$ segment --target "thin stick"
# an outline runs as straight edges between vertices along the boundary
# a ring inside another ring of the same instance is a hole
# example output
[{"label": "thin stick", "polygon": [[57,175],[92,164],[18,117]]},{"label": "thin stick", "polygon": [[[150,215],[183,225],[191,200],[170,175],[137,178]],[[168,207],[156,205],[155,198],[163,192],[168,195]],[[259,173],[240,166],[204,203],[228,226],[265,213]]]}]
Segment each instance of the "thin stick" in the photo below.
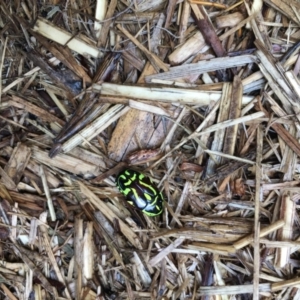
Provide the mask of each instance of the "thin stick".
[{"label": "thin stick", "polygon": [[[280,220],[266,227],[261,230],[259,236],[260,238],[265,236],[276,230],[283,227],[285,224],[284,220]],[[233,245],[236,249],[240,249],[248,245],[253,242],[254,238],[254,234],[251,234],[240,240],[234,243]]]},{"label": "thin stick", "polygon": [[254,229],[254,264],[253,287],[253,300],[259,300],[259,281],[260,259],[259,243],[260,235],[259,237],[260,231],[259,215],[260,209],[260,204],[262,193],[261,183],[262,169],[261,163],[262,159],[263,143],[263,129],[260,125],[257,130],[257,145],[256,168],[256,179],[255,202],[255,206]]},{"label": "thin stick", "polygon": [[43,165],[40,165],[40,174],[42,181],[45,194],[47,199],[47,203],[49,211],[51,218],[52,221],[56,221],[56,215],[53,204],[52,199],[50,193],[49,187],[48,186],[47,181],[44,170]]}]

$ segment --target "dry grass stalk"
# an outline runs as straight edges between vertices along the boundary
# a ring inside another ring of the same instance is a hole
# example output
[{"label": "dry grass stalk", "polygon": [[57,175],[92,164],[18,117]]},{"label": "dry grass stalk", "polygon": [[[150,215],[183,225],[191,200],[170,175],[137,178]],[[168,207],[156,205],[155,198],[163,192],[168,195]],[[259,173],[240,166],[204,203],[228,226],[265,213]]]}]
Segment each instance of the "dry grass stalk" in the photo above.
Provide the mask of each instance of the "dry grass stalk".
[{"label": "dry grass stalk", "polygon": [[[181,89],[166,87],[149,87],[131,86],[112,84],[108,83],[104,83],[101,89],[101,93],[108,95],[113,95],[125,97],[129,98],[142,99],[154,101],[158,101],[175,104],[190,104],[201,105],[205,106],[214,101],[218,101],[221,97],[223,93],[217,92],[212,92],[197,90],[185,89]],[[253,98],[247,96],[243,96],[243,105],[248,104]],[[161,95],[162,89],[164,94]]]}]

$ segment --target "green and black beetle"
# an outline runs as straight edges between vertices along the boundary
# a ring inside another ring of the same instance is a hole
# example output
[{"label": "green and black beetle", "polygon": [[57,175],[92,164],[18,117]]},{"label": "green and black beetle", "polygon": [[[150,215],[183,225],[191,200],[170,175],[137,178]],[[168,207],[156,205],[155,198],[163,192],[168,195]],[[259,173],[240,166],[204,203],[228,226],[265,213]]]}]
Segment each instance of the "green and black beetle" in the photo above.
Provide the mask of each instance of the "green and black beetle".
[{"label": "green and black beetle", "polygon": [[156,216],[162,213],[163,209],[163,198],[162,194],[149,178],[142,174],[136,171],[130,169],[126,169],[118,174],[116,178],[116,184],[120,191],[125,197],[128,202],[144,212],[147,216]]}]

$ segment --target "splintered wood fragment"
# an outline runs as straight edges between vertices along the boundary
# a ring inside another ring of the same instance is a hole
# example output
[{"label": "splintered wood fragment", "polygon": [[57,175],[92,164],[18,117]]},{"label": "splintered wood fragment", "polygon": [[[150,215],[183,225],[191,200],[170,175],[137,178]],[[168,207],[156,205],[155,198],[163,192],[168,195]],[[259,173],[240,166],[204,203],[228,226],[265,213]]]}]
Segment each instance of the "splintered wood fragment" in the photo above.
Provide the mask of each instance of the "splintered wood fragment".
[{"label": "splintered wood fragment", "polygon": [[182,120],[186,113],[186,108],[184,107],[181,111],[179,115],[174,123],[170,129],[165,139],[161,145],[160,148],[162,152],[166,149],[166,147],[170,144],[175,133],[178,128],[178,124],[180,124],[181,120]]},{"label": "splintered wood fragment", "polygon": [[[271,233],[272,232],[277,230],[281,228],[285,225],[285,221],[283,220],[279,220],[270,225],[261,229],[260,232],[259,236],[260,238],[265,236]],[[254,239],[254,234],[250,234],[252,235],[247,236],[242,239],[238,241],[233,244],[234,248],[238,250],[252,243]]]},{"label": "splintered wood fragment", "polygon": [[82,275],[82,266],[83,264],[82,259],[83,261],[82,254],[82,247],[83,227],[83,220],[76,217],[75,221],[74,232],[75,230],[74,239],[74,248],[75,260],[75,264],[74,268],[76,273],[75,293],[77,297],[80,297],[82,289],[83,280]]},{"label": "splintered wood fragment", "polygon": [[91,204],[100,210],[106,217],[106,218],[110,220],[110,222],[115,222],[113,221],[118,220],[120,230],[132,245],[138,249],[143,249],[138,237],[132,230],[132,229],[123,222],[109,207],[106,203],[102,201],[86,186],[82,183],[81,182],[77,182],[83,195],[89,200]]},{"label": "splintered wood fragment", "polygon": [[63,90],[65,90],[68,96],[68,100],[72,103],[75,96],[81,92],[80,88],[71,81],[69,80],[68,76],[66,76],[60,71],[55,70],[54,68],[47,63],[39,52],[35,50],[31,50],[26,52],[26,54],[30,60],[34,62],[34,64],[38,65],[55,83],[55,84]]},{"label": "splintered wood fragment", "polygon": [[300,99],[300,84],[299,80],[293,71],[287,71],[285,74],[285,75],[288,80],[294,91]]},{"label": "splintered wood fragment", "polygon": [[143,111],[149,112],[158,115],[164,115],[170,117],[171,115],[165,110],[156,106],[150,105],[142,102],[131,100],[129,100],[129,107]]},{"label": "splintered wood fragment", "polygon": [[[285,225],[277,232],[277,239],[281,241],[290,240],[292,239],[293,231],[293,227],[295,220],[295,211],[296,209],[294,201],[292,200],[289,192],[284,192],[281,198],[280,211],[280,215],[279,217],[285,221]],[[291,248],[289,247],[282,247],[284,248],[277,249],[276,252],[276,260],[275,260],[277,268],[282,268],[289,262]]]},{"label": "splintered wood fragment", "polygon": [[[277,239],[281,241],[291,240],[293,236],[296,212],[296,204],[293,200],[289,189],[284,189],[282,194],[278,196],[278,201],[280,201],[279,212],[279,218],[285,221],[284,227],[277,232]],[[283,178],[284,182],[283,184],[289,183],[293,183],[294,176],[297,162],[298,155],[289,147],[284,147],[283,155],[280,169],[284,174]],[[280,268],[285,267],[288,263],[290,259],[291,247],[284,247],[276,250],[275,257],[275,265]],[[290,126],[289,131],[286,132],[292,137],[297,136],[295,126]]]},{"label": "splintered wood fragment", "polygon": [[184,39],[184,35],[188,27],[188,23],[190,15],[190,12],[191,8],[188,1],[186,0],[183,3],[182,13],[180,18],[180,22],[179,33],[180,38],[179,42],[182,43]]},{"label": "splintered wood fragment", "polygon": [[[126,269],[124,262],[121,255],[121,250],[118,248],[124,244],[124,240],[123,236],[114,229],[111,224],[101,211],[94,212],[94,208],[91,207],[90,204],[84,204],[82,206],[87,215],[90,220],[93,220],[94,224],[95,231],[97,232],[100,237],[104,237],[109,249],[110,249],[117,262],[125,269]],[[115,243],[116,239],[119,242]]]},{"label": "splintered wood fragment", "polygon": [[172,18],[174,15],[174,13],[177,2],[176,0],[169,0],[168,3],[167,11],[167,15],[165,23],[165,26],[163,26],[167,29],[170,26]]},{"label": "splintered wood fragment", "polygon": [[[104,239],[109,249],[119,265],[125,270],[126,268],[122,259],[121,255],[121,251],[118,247],[122,247],[123,245],[120,234],[116,233],[114,229],[110,223],[104,215],[99,211],[95,212],[95,208],[81,198],[79,193],[76,193],[76,196],[80,203],[82,208],[86,215],[93,225],[95,231],[99,236],[99,237]],[[99,271],[102,276],[101,282],[104,288],[110,288],[108,283],[106,274],[103,272],[103,268],[101,264]],[[82,262],[82,251],[78,255],[78,256]],[[106,254],[102,254],[102,259],[106,260],[105,259]],[[79,267],[80,275],[82,275],[81,269]],[[78,283],[81,287],[82,280]],[[82,237],[82,231],[78,232]],[[93,248],[94,248],[94,245],[89,245]],[[82,228],[81,224],[79,227]],[[80,251],[82,249],[77,249]],[[82,290],[78,288],[78,290]]]},{"label": "splintered wood fragment", "polygon": [[17,186],[12,179],[8,175],[0,165],[0,169],[1,181],[8,190],[17,190]]},{"label": "splintered wood fragment", "polygon": [[131,262],[136,265],[139,276],[140,277],[144,287],[149,287],[152,281],[150,275],[147,270],[143,264],[143,263],[138,254],[134,251],[133,253],[133,257],[131,258]]},{"label": "splintered wood fragment", "polygon": [[[242,100],[243,94],[243,86],[242,86],[240,78],[237,76],[235,76],[233,81],[232,88],[228,118],[231,119],[235,119],[240,117],[241,115]],[[237,135],[238,129],[238,125],[237,125],[227,128],[224,140],[223,152],[230,155],[233,155],[236,145]]]},{"label": "splintered wood fragment", "polygon": [[193,35],[184,43],[178,47],[168,56],[169,60],[172,65],[177,65],[184,61],[191,56],[194,55],[203,49],[206,45],[206,43],[203,36],[201,32],[198,31]]},{"label": "splintered wood fragment", "polygon": [[[226,159],[226,160],[230,159],[231,160],[235,160],[246,164],[255,165],[255,162],[251,160],[247,159],[243,157],[234,156],[234,155],[225,154],[224,152],[220,152],[207,149],[208,150],[204,150],[205,153],[211,154],[217,156],[219,156]],[[219,168],[218,169],[219,171]]]},{"label": "splintered wood fragment", "polygon": [[[54,175],[56,174],[52,174],[48,169],[44,169],[45,173],[46,179],[48,183],[51,188],[56,188],[61,184],[61,180]],[[27,170],[29,170],[33,173],[39,176],[40,170],[40,165],[32,159],[31,158],[27,165]]]},{"label": "splintered wood fragment", "polygon": [[276,96],[278,97],[281,102],[282,105],[281,105],[284,110],[285,110],[286,114],[293,114],[294,112],[291,104],[288,97],[287,96],[280,88],[276,82],[276,80],[274,80],[268,70],[269,70],[267,66],[266,68],[263,63],[258,63],[258,67],[259,67],[262,73],[268,82],[268,83]]},{"label": "splintered wood fragment", "polygon": [[256,39],[255,44],[257,46],[258,50],[256,54],[260,61],[265,67],[272,76],[276,82],[286,93],[289,97],[293,97],[293,94],[289,86],[288,86],[286,78],[283,76],[281,68],[283,68],[278,64],[276,64],[274,59],[273,57],[267,50],[262,42]]},{"label": "splintered wood fragment", "polygon": [[[213,101],[219,101],[221,97],[222,93],[218,91],[203,91],[196,89],[187,89],[164,87],[146,87],[138,86],[122,85],[107,83],[102,83],[101,93],[104,95],[111,95],[131,98],[132,99],[141,99],[155,101],[165,102],[179,105],[180,104],[191,104],[207,106]],[[251,101],[254,98],[250,96],[243,96],[242,104],[245,105]]]},{"label": "splintered wood fragment", "polygon": [[69,152],[71,150],[77,146],[89,141],[99,134],[101,132],[107,128],[111,124],[119,119],[122,115],[127,113],[130,108],[125,106],[121,104],[117,104],[109,109],[102,115],[97,118],[92,122],[65,142],[60,145],[60,150],[65,153]]},{"label": "splintered wood fragment", "polygon": [[177,78],[188,77],[192,75],[197,75],[213,71],[236,67],[256,62],[256,57],[252,55],[244,55],[233,57],[228,57],[224,58],[224,57],[215,58],[208,60],[203,60],[196,63],[192,63],[174,67],[171,67],[168,72],[165,72],[153,75],[149,75],[145,77],[146,82],[151,83],[152,79],[170,80]]},{"label": "splintered wood fragment", "polygon": [[155,23],[157,22],[159,18],[161,13],[157,12],[137,12],[134,14],[124,14],[118,15],[116,19],[118,23],[119,22],[124,24],[129,23],[145,23],[149,21],[151,21]]},{"label": "splintered wood fragment", "polygon": [[222,28],[231,27],[238,25],[244,18],[243,14],[239,12],[234,12],[234,13],[216,17],[215,21],[218,29]]},{"label": "splintered wood fragment", "polygon": [[[174,213],[175,213],[176,217],[178,217],[187,199],[190,192],[191,186],[191,182],[187,181],[186,182],[183,189],[181,196],[177,204],[176,209]],[[175,218],[173,218],[170,223],[170,226],[173,227],[176,221],[175,222]]]},{"label": "splintered wood fragment", "polygon": [[[111,0],[106,13],[104,21],[101,28],[101,33],[102,34],[98,35],[99,41],[98,39],[97,47],[105,47],[105,45],[107,41],[107,37],[109,33],[110,28],[110,24],[111,26],[113,20],[112,19],[114,13],[117,5],[118,0]],[[100,29],[99,32],[100,34]]]},{"label": "splintered wood fragment", "polygon": [[280,0],[267,0],[263,1],[265,2],[272,7],[277,10],[281,13],[286,16],[290,19],[297,24],[300,24],[300,21],[296,13],[293,11],[292,6],[293,5],[298,6],[298,11],[300,8],[299,3],[296,2],[298,1],[292,1],[286,0],[288,1]]},{"label": "splintered wood fragment", "polygon": [[270,126],[277,132],[277,133],[285,142],[297,155],[298,156],[300,156],[300,145],[297,139],[290,134],[283,126],[283,125],[276,123],[275,123]]},{"label": "splintered wood fragment", "polygon": [[49,211],[49,212],[51,219],[53,222],[56,221],[56,215],[52,199],[50,193],[49,188],[47,182],[47,181],[44,170],[43,165],[41,165],[40,168],[40,175],[42,180],[43,186],[44,191],[47,199],[47,203]]},{"label": "splintered wood fragment", "polygon": [[164,249],[160,251],[157,255],[150,259],[148,263],[150,266],[154,266],[158,263],[175,249],[183,243],[185,239],[184,237],[179,237],[172,243]]},{"label": "splintered wood fragment", "polygon": [[241,117],[231,120],[232,119],[226,121],[215,124],[205,129],[201,132],[196,135],[201,135],[209,132],[213,132],[223,127],[226,127],[224,128],[245,122],[252,121],[265,115],[263,112],[257,112],[259,113],[255,113],[245,116]]},{"label": "splintered wood fragment", "polygon": [[288,280],[278,282],[271,284],[271,288],[273,292],[274,292],[286,289],[291,287],[295,287],[299,286],[300,282],[300,278],[299,277],[295,277],[295,278]]},{"label": "splintered wood fragment", "polygon": [[[247,293],[252,294],[253,292],[253,284],[241,284],[243,285],[238,285],[228,286],[230,285],[222,286],[217,286],[211,287],[201,286],[197,291],[197,295],[202,296],[206,296],[225,295],[223,296],[230,295],[237,295]],[[271,287],[270,283],[266,283],[262,284],[259,284],[259,292],[262,293],[270,293],[271,289]]]},{"label": "splintered wood fragment", "polygon": [[131,65],[141,72],[142,72],[145,66],[145,63],[140,59],[132,54],[132,52],[128,51],[124,51],[122,55],[123,59],[124,59]]},{"label": "splintered wood fragment", "polygon": [[94,258],[93,233],[93,222],[87,222],[86,226],[82,241],[82,249],[81,256],[83,260],[82,275],[83,280],[84,278],[84,284],[87,284],[88,280],[91,280],[93,276],[94,265],[94,261],[93,256]]},{"label": "splintered wood fragment", "polygon": [[[97,39],[98,37],[98,40],[102,33],[103,35],[102,28],[103,24],[101,23],[105,18],[105,16],[107,8],[107,0],[97,0],[96,3],[95,15],[95,19],[97,20],[94,24],[94,28],[96,35]],[[107,33],[109,32],[106,32],[105,37],[107,37]]]},{"label": "splintered wood fragment", "polygon": [[228,8],[228,6],[224,4],[211,2],[210,1],[194,0],[189,0],[190,4],[191,3],[197,4],[205,6],[210,6],[215,7],[220,9],[224,9]]},{"label": "splintered wood fragment", "polygon": [[[232,233],[232,229],[228,232],[220,230],[216,230],[220,232],[201,231],[201,234],[199,234],[199,229],[182,227],[183,228],[179,228],[165,231],[155,234],[154,238],[164,238],[168,237],[177,238],[182,238],[183,236],[187,239],[195,241],[205,242],[217,244],[226,244],[233,243],[240,239],[246,233]],[[251,232],[249,230],[247,233]]]},{"label": "splintered wood fragment", "polygon": [[260,63],[258,63],[259,68],[260,66],[261,71],[265,76],[269,83],[271,88],[281,101],[285,110],[289,114],[295,113],[299,121],[300,117],[298,115],[300,111],[300,105],[297,100],[297,96],[295,92],[291,89],[286,78],[283,73],[284,71],[282,66],[278,63],[275,64],[273,56],[270,55],[263,44],[257,40],[254,42],[258,49],[256,52],[256,54],[259,59]]},{"label": "splintered wood fragment", "polygon": [[[88,124],[97,116],[97,112],[100,112],[103,108],[104,112],[108,107],[108,105],[97,105],[95,108],[94,105],[97,101],[97,97],[92,92],[91,94],[87,93],[78,106],[72,116],[59,133],[54,140],[53,149],[57,146],[56,144],[62,143]],[[104,59],[99,67],[96,72],[93,78],[93,83],[106,80],[115,68],[117,63],[120,56],[119,54],[115,55],[110,52]]]},{"label": "splintered wood fragment", "polygon": [[[69,139],[77,133],[88,124],[92,122],[102,111],[106,111],[110,104],[95,105],[98,100],[94,93],[87,93],[84,98],[77,107],[73,115],[72,116],[59,133],[54,140],[54,144],[51,149],[49,153],[51,158],[56,155],[61,151],[62,143]],[[102,81],[106,80],[111,73],[115,68],[118,60],[120,56],[119,54],[115,55],[111,53],[109,53],[104,60],[96,72],[93,79],[93,83],[94,83],[100,80]]]},{"label": "splintered wood fragment", "polygon": [[85,177],[90,177],[99,175],[101,172],[98,166],[85,162],[83,160],[64,154],[58,154],[55,158],[51,159],[49,156],[48,151],[44,151],[36,147],[32,147],[32,157],[36,160],[50,167],[58,168],[69,172],[72,174],[82,175]]},{"label": "splintered wood fragment", "polygon": [[[219,102],[217,102],[214,106],[212,102],[208,107],[207,111],[207,115],[205,119],[203,120],[201,126],[202,124],[203,128],[206,128],[214,124],[216,119],[217,114],[216,111],[217,111],[216,108],[219,107]],[[204,155],[204,151],[203,147],[199,144],[196,152],[197,162],[200,164],[202,164],[205,158]],[[210,137],[210,133],[205,134],[207,135],[203,135],[200,137],[200,141],[204,143],[203,144],[207,145],[208,142]]]},{"label": "splintered wood fragment", "polygon": [[31,156],[31,149],[24,144],[20,143],[18,143],[10,157],[10,158],[4,169],[5,172],[17,186],[22,176]]},{"label": "splintered wood fragment", "polygon": [[91,44],[89,44],[77,37],[72,36],[70,33],[54,25],[50,22],[39,17],[34,26],[33,30],[37,32],[47,38],[60,44],[64,46],[68,46],[72,50],[86,57],[91,56],[95,58],[99,58],[103,55],[101,51],[99,51],[97,47]]},{"label": "splintered wood fragment", "polygon": [[158,72],[161,70],[165,71],[165,72],[169,70],[169,69],[166,64],[162,61],[161,61],[159,57],[152,53],[144,46],[132,35],[124,28],[120,25],[117,25],[117,28],[127,37],[146,55],[148,59],[151,63],[157,72]]},{"label": "splintered wood fragment", "polygon": [[[277,133],[292,150],[299,156],[300,156],[300,145],[297,139],[286,130],[283,126],[283,125],[276,123],[272,123],[271,127],[277,132]],[[259,104],[260,109],[267,115],[265,116],[269,116],[269,113],[260,105]]]},{"label": "splintered wood fragment", "polygon": [[[153,115],[154,114],[134,109],[130,109],[130,111],[122,117],[119,120],[108,145],[108,156],[116,161],[120,161],[129,153],[138,149],[143,149],[156,148],[161,144],[163,139],[165,138],[163,124],[169,125],[164,122],[159,122],[158,126],[155,126],[153,122]],[[156,73],[154,66],[148,62],[147,62],[137,82],[139,84],[145,84],[144,79],[145,75]],[[164,58],[167,52],[165,48],[162,52],[160,57]],[[159,46],[153,43],[151,45],[152,48]],[[128,88],[123,91],[126,93],[132,88]],[[138,101],[142,99],[141,94],[137,99]],[[133,101],[136,97],[130,97]]]},{"label": "splintered wood fragment", "polygon": [[[66,285],[64,276],[62,274],[57,262],[50,244],[50,238],[49,240],[48,229],[46,225],[41,224],[40,223],[39,228],[41,230],[42,236],[42,244],[45,249],[48,258],[56,274],[58,280],[66,287],[65,290],[66,295],[67,299],[71,299],[71,296],[68,289],[67,285]],[[47,214],[43,213],[40,218],[43,223],[46,224],[47,220]]]},{"label": "splintered wood fragment", "polygon": [[36,105],[29,102],[17,96],[12,95],[11,98],[13,100],[9,100],[9,104],[15,107],[26,110],[27,112],[31,113],[45,122],[55,122],[61,125],[63,125],[65,122],[49,112],[41,108]]},{"label": "splintered wood fragment", "polygon": [[252,5],[251,10],[248,4],[249,3],[244,3],[249,15],[254,15],[255,17],[250,22],[253,32],[256,38],[264,44],[265,46],[270,52],[273,51],[271,42],[270,41],[267,27],[263,24],[264,19],[261,12],[262,2],[263,1],[257,1]]},{"label": "splintered wood fragment", "polygon": [[[27,72],[23,75],[23,77],[17,79],[10,84],[6,85],[1,91],[2,91],[1,94],[3,94],[7,92],[11,89],[16,85],[23,81],[28,77],[34,75],[36,75],[39,70],[40,72],[40,67],[36,67],[31,70]],[[53,60],[52,58],[51,60]]]},{"label": "splintered wood fragment", "polygon": [[[217,122],[218,123],[228,120],[229,114],[230,103],[232,90],[232,85],[226,82],[223,86],[222,93],[222,97],[220,101],[220,107]],[[226,129],[227,128],[219,128],[214,134],[213,143],[212,141],[211,150],[214,151],[218,151],[218,152],[222,151]],[[221,161],[221,157],[217,156],[218,157],[210,157],[207,164],[206,175],[208,177],[215,173],[215,168],[219,165]]]},{"label": "splintered wood fragment", "polygon": [[[191,134],[186,138],[174,147],[171,150],[155,163],[152,166],[152,168],[159,163],[164,159],[191,139],[194,139],[199,136],[204,135],[207,133],[213,132],[221,128],[226,127],[233,126],[233,125],[253,120],[261,117],[265,114],[260,114],[254,113],[254,114],[232,120],[227,120],[223,122],[213,125],[204,129],[205,123],[200,125],[196,131]],[[245,162],[235,161],[235,162],[227,164],[218,169],[217,173],[206,180],[205,181],[206,184],[212,184],[216,180],[221,178],[229,173],[234,171],[246,165]],[[255,156],[255,152],[253,151],[249,154],[247,154],[245,158],[249,159],[253,159]],[[217,104],[210,113],[213,114],[219,106]]]},{"label": "splintered wood fragment", "polygon": [[[30,253],[31,257],[29,257],[29,254],[26,248],[24,248],[20,245],[13,245],[12,247],[14,251],[31,270],[40,281],[43,287],[50,293],[54,296],[54,291],[55,287],[53,287],[40,269],[38,268],[33,260],[34,256],[34,252],[33,251]],[[67,298],[70,299],[72,298]]]},{"label": "splintered wood fragment", "polygon": [[[8,204],[13,204],[13,201],[12,197],[8,191],[5,185],[0,182],[0,197],[8,201],[10,203]],[[2,169],[3,171],[2,167],[0,170]]]},{"label": "splintered wood fragment", "polygon": [[31,31],[32,33],[38,40],[40,42],[60,61],[67,67],[71,70],[85,82],[90,84],[92,80],[85,70],[77,61],[68,47],[65,47],[57,43],[49,43],[48,40],[41,35],[33,31]]}]

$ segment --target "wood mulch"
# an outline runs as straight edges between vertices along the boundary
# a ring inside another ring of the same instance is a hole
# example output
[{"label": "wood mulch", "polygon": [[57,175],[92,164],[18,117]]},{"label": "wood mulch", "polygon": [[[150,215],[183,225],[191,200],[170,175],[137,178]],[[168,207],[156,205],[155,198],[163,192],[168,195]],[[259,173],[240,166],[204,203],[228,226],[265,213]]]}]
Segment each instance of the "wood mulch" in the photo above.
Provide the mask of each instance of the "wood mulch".
[{"label": "wood mulch", "polygon": [[[231,0],[225,1],[175,0],[0,0],[0,151],[0,299],[149,299],[153,300],[264,299],[300,299],[300,233],[298,212],[300,197],[300,81],[300,0]],[[129,204],[114,184],[117,174],[126,168],[137,170],[149,177],[164,195],[163,214],[151,218]]]}]

